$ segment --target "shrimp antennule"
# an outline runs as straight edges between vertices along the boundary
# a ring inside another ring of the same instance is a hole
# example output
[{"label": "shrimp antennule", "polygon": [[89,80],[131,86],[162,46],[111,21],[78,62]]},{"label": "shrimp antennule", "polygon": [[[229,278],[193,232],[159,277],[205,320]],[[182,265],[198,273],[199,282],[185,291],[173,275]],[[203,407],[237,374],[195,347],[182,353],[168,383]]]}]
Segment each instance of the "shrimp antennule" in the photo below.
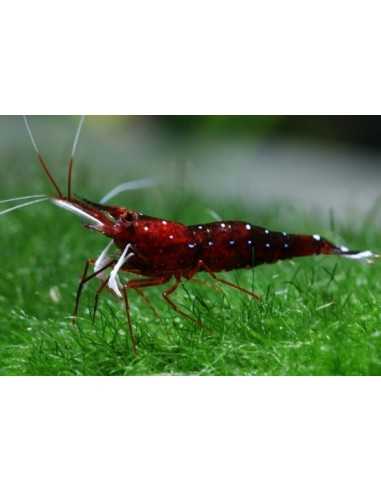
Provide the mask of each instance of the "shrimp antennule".
[{"label": "shrimp antennule", "polygon": [[63,195],[59,187],[51,174],[45,161],[43,158],[34,138],[28,120],[26,116],[23,116],[24,122],[33,147],[36,152],[38,161],[49,180],[55,189],[59,197],[63,198]]},{"label": "shrimp antennule", "polygon": [[31,205],[39,203],[45,201],[49,199],[48,197],[44,197],[46,198],[41,198],[37,200],[35,200],[17,205],[0,212],[0,216],[5,215],[20,208],[26,207]]},{"label": "shrimp antennule", "polygon": [[126,191],[137,190],[139,189],[152,187],[156,185],[158,181],[151,178],[143,178],[122,183],[118,185],[109,192],[100,200],[100,204],[104,204],[119,194]]},{"label": "shrimp antennule", "polygon": [[72,174],[73,166],[75,153],[76,151],[82,127],[84,122],[85,116],[81,116],[73,142],[72,150],[68,165],[68,190],[67,188],[68,199],[71,200],[71,194]]},{"label": "shrimp antennule", "polygon": [[45,195],[38,194],[36,195],[32,195],[20,197],[11,198],[2,200],[0,200],[0,204],[2,204],[12,202],[22,201],[24,200],[38,198],[43,198],[47,196]]}]

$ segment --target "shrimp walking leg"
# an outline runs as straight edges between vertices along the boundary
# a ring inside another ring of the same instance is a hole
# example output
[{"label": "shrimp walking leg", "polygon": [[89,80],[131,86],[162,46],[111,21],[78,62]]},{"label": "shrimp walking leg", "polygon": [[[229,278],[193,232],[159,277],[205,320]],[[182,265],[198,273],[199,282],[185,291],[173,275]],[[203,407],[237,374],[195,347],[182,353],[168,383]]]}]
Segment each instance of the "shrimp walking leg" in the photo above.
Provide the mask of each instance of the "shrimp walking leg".
[{"label": "shrimp walking leg", "polygon": [[96,314],[98,306],[99,300],[100,295],[102,292],[106,287],[109,279],[107,278],[103,280],[101,284],[98,288],[95,295],[94,300],[94,304],[92,316],[92,320],[93,324],[95,322]]},{"label": "shrimp walking leg", "polygon": [[176,276],[176,281],[174,285],[167,289],[162,293],[164,300],[168,303],[171,308],[184,317],[195,323],[199,326],[201,326],[201,323],[197,320],[180,309],[176,304],[170,297],[176,290],[180,284],[181,282],[180,278]]},{"label": "shrimp walking leg", "polygon": [[[136,279],[130,280],[127,284],[127,288],[138,289],[151,286],[156,286],[161,285],[166,283],[170,280],[171,276],[162,276],[162,277],[143,279]],[[175,284],[166,290],[162,293],[163,299],[167,302],[169,306],[182,316],[199,325],[201,323],[180,309],[176,304],[170,297],[175,291],[178,287],[180,283],[180,278],[176,278]]]},{"label": "shrimp walking leg", "polygon": [[201,259],[196,268],[187,275],[187,278],[191,279],[195,275],[201,270],[205,270],[205,272],[209,274],[214,280],[230,287],[238,290],[248,295],[257,300],[260,300],[260,296],[257,294],[238,285],[221,278],[220,278],[211,270],[209,268]]},{"label": "shrimp walking leg", "polygon": [[89,281],[97,276],[97,275],[111,266],[115,263],[115,260],[111,260],[100,269],[87,276],[88,270],[93,261],[92,259],[87,259],[85,265],[85,267],[78,286],[75,303],[75,307],[73,313],[73,322],[78,314],[80,299],[83,290],[83,286]]},{"label": "shrimp walking leg", "polygon": [[160,319],[160,315],[158,311],[155,306],[154,306],[150,300],[145,294],[143,290],[136,288],[135,289],[136,293],[141,297],[146,304],[146,305],[150,307],[156,318]]},{"label": "shrimp walking leg", "polygon": [[131,340],[133,353],[136,355],[137,354],[136,341],[133,331],[130,312],[130,307],[128,298],[128,294],[127,290],[128,290],[127,284],[123,286],[123,295],[125,307],[127,318],[127,324],[130,337]]}]

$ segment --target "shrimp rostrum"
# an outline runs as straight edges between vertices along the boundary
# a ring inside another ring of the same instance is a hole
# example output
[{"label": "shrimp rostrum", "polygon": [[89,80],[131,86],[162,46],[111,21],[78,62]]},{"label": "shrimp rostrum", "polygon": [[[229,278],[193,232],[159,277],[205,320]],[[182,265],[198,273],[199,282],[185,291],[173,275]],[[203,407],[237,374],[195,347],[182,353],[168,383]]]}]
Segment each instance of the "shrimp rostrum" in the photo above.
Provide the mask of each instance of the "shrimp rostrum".
[{"label": "shrimp rostrum", "polygon": [[[255,299],[260,299],[257,294],[216,275],[220,272],[246,268],[253,268],[259,265],[299,257],[317,255],[336,255],[356,260],[372,261],[380,256],[370,251],[354,251],[342,246],[338,246],[319,235],[294,234],[273,231],[241,221],[218,221],[204,224],[188,225],[164,219],[149,216],[137,211],[122,207],[107,205],[107,201],[126,190],[148,187],[154,184],[153,180],[145,179],[123,183],[109,193],[98,203],[74,197],[72,191],[72,172],[75,153],[83,121],[82,117],[76,132],[68,165],[67,192],[63,193],[51,173],[37,146],[26,117],[25,123],[39,163],[55,191],[54,197],[38,195],[7,200],[24,202],[3,211],[0,215],[47,199],[55,205],[83,218],[87,228],[107,236],[111,240],[98,258],[87,260],[77,291],[73,318],[77,316],[81,294],[85,284],[94,278],[101,281],[96,293],[94,315],[100,294],[106,289],[124,301],[128,328],[134,353],[136,350],[136,343],[132,327],[128,293],[132,288],[148,302],[143,292],[146,287],[170,284],[161,294],[166,303],[181,315],[200,324],[174,302],[172,295],[183,280],[190,280],[200,272],[205,272],[214,280],[246,294]],[[134,278],[122,282],[120,273],[134,274]],[[110,252],[112,246],[118,250],[117,254]]]}]

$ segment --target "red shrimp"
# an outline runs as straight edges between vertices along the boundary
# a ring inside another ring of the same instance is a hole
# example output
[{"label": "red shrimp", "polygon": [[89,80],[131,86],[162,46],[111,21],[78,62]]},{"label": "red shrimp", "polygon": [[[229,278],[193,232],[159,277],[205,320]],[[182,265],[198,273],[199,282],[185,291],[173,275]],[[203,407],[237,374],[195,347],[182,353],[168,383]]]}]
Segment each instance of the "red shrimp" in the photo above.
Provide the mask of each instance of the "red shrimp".
[{"label": "red shrimp", "polygon": [[[380,256],[370,251],[352,251],[343,246],[337,246],[319,235],[294,234],[283,232],[276,232],[241,221],[221,221],[203,224],[189,225],[160,218],[151,217],[127,208],[95,203],[84,199],[80,199],[72,197],[72,171],[75,152],[83,119],[81,119],[74,141],[73,148],[68,167],[67,195],[65,196],[54,179],[36,144],[26,118],[26,125],[40,164],[56,192],[56,196],[37,200],[49,199],[52,203],[84,218],[86,222],[85,226],[106,236],[112,240],[97,259],[88,259],[77,291],[74,313],[74,319],[77,315],[83,286],[92,279],[98,278],[102,281],[95,297],[94,317],[100,293],[106,288],[124,300],[132,349],[136,353],[136,342],[132,327],[128,294],[131,288],[146,299],[142,290],[147,287],[162,285],[174,280],[173,284],[163,291],[162,296],[169,306],[183,316],[199,324],[200,323],[178,307],[171,297],[182,281],[191,279],[200,272],[206,272],[215,280],[247,294],[256,299],[260,299],[257,294],[217,276],[218,272],[247,268],[253,268],[262,264],[304,256],[321,255],[336,255],[358,260],[372,261]],[[144,181],[122,184],[109,194],[107,198],[132,187],[142,187],[153,183]],[[140,276],[122,283],[119,278],[120,271]],[[115,256],[107,254],[113,244],[120,252]],[[27,205],[27,203],[12,208],[2,213]],[[90,265],[94,266],[94,271],[88,275]]]}]

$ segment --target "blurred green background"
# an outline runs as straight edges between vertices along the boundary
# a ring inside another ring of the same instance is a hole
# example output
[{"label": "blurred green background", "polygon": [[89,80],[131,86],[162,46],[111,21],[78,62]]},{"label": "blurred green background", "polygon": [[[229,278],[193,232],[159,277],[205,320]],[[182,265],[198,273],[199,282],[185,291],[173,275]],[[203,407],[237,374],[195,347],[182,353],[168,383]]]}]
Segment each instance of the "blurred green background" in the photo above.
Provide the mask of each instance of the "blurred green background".
[{"label": "blurred green background", "polygon": [[376,116],[158,116],[152,118],[155,125],[160,126],[170,133],[177,136],[191,137],[193,135],[212,135],[222,137],[241,136],[256,137],[266,135],[270,137],[305,138],[317,140],[323,144],[336,143],[367,147],[371,149],[379,149],[381,145],[380,137],[381,125],[380,117]]},{"label": "blurred green background", "polygon": [[[243,202],[254,209],[260,204],[270,206],[277,201],[286,201],[309,212],[316,210],[326,216],[332,212],[343,218],[355,215],[358,220],[372,208],[380,197],[379,184],[381,177],[381,154],[380,139],[381,121],[379,117],[299,116],[89,116],[86,121],[78,148],[74,185],[77,190],[89,189],[94,200],[119,182],[142,176],[149,176],[159,179],[162,190],[196,192],[203,201],[211,203],[229,200]],[[33,151],[20,117],[0,117],[0,150],[1,156],[0,177],[5,194],[49,190],[48,184],[35,164]],[[65,182],[67,161],[78,117],[32,117],[31,122],[36,138],[54,173],[61,183]]]}]

